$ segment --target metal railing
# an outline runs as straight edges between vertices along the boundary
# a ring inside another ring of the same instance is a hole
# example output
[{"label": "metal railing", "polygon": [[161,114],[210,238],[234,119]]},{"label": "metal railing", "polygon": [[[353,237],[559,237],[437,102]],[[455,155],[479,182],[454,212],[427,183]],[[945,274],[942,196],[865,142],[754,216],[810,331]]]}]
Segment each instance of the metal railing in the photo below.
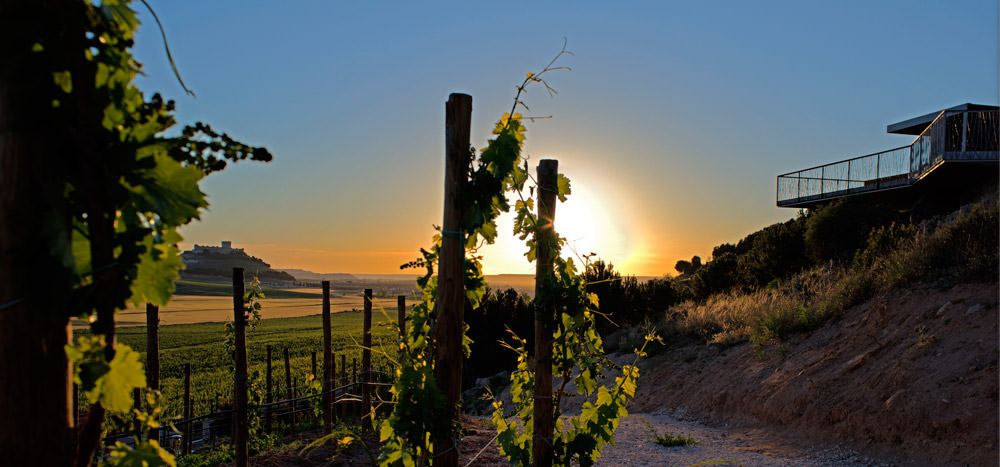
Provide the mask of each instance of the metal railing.
[{"label": "metal railing", "polygon": [[910,146],[905,146],[777,176],[777,200],[778,206],[791,201],[797,202],[827,198],[853,193],[883,189],[907,184],[910,167]]},{"label": "metal railing", "polygon": [[975,111],[946,111],[941,112],[910,145],[777,176],[777,206],[784,206],[871,191],[875,191],[906,186],[920,179],[945,161],[955,161],[998,160],[998,149],[1000,134],[1000,121],[997,110]]}]

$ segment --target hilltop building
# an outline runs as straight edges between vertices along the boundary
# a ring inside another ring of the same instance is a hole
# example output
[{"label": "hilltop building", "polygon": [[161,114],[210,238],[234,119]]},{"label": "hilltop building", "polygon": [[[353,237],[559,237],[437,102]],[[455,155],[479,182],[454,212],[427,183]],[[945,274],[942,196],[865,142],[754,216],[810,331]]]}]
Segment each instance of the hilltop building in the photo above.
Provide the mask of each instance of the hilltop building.
[{"label": "hilltop building", "polygon": [[969,201],[997,187],[1000,138],[1000,123],[997,106],[971,104],[966,103],[886,126],[888,133],[917,136],[909,145],[784,174],[777,176],[776,204],[780,207],[812,208],[835,199],[861,194],[913,208],[936,204],[943,206]]},{"label": "hilltop building", "polygon": [[195,244],[192,251],[199,254],[212,253],[225,254],[240,253],[244,253],[244,248],[232,248],[232,241],[221,241],[221,246],[199,245]]},{"label": "hilltop building", "polygon": [[220,246],[194,245],[192,250],[185,251],[180,255],[185,267],[180,273],[182,278],[230,278],[234,267],[243,268],[247,277],[258,277],[264,283],[272,285],[280,285],[294,282],[295,278],[285,272],[272,269],[269,264],[258,258],[247,254],[243,248],[232,248],[232,241],[222,241]]}]

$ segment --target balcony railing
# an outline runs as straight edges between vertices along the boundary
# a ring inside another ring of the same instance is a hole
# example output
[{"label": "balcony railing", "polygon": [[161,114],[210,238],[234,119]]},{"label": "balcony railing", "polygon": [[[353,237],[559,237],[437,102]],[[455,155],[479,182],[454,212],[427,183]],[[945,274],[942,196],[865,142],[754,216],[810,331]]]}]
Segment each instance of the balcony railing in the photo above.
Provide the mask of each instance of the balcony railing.
[{"label": "balcony railing", "polygon": [[870,191],[877,191],[909,185],[923,177],[945,161],[998,160],[998,122],[998,110],[982,111],[942,111],[910,145],[777,176],[777,206],[790,206]]},{"label": "balcony railing", "polygon": [[893,149],[777,176],[777,202],[779,206],[793,202],[804,202],[842,196],[848,194],[884,189],[908,184],[910,165],[910,145]]}]

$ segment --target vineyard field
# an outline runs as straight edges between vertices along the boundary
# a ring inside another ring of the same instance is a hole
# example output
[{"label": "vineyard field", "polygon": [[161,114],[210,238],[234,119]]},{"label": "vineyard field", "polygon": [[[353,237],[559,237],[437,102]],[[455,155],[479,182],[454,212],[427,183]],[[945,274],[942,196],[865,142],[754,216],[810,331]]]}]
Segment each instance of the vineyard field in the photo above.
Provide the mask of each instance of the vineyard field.
[{"label": "vineyard field", "polygon": [[[219,403],[229,402],[233,384],[232,359],[227,353],[224,344],[225,332],[223,322],[165,325],[160,327],[161,392],[169,415],[176,416],[182,414],[184,363],[191,363],[191,392],[195,415],[212,411],[217,399]],[[272,366],[274,385],[282,391],[274,395],[276,400],[286,396],[283,350],[288,347],[294,387],[303,386],[307,375],[311,373],[311,353],[317,352],[317,372],[322,372],[322,319],[319,314],[306,316],[264,319],[247,337],[248,373],[251,379],[259,378],[262,388],[266,371],[266,347],[272,345]],[[332,351],[336,354],[337,376],[341,374],[340,355],[347,354],[348,375],[351,375],[351,360],[357,358],[360,371],[363,313],[358,310],[331,314]],[[383,316],[376,305],[372,320],[373,350],[372,357],[375,371],[388,369],[390,364],[385,355],[396,355],[397,335],[395,309]],[[134,326],[118,329],[118,341],[142,354],[142,361],[146,362],[146,326]],[[265,303],[263,311],[265,316],[272,313]],[[81,395],[81,411],[86,405],[85,397]],[[89,331],[76,331],[78,335]]]}]

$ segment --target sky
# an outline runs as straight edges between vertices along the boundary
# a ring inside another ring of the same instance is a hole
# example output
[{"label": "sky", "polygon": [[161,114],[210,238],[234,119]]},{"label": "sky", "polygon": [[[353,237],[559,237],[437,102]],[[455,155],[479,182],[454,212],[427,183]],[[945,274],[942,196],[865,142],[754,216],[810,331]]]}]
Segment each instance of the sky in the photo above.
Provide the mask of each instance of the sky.
[{"label": "sky", "polygon": [[[796,215],[796,211],[775,207],[775,175],[909,144],[913,137],[885,134],[886,125],[966,102],[998,105],[998,24],[997,1],[691,2],[367,2],[214,0],[209,2],[149,0],[164,26],[170,49],[183,79],[198,97],[187,97],[170,70],[159,29],[139,2],[141,22],[134,53],[144,65],[140,88],[176,100],[179,124],[202,121],[248,144],[267,147],[275,156],[271,164],[240,162],[200,183],[211,205],[200,220],[182,228],[183,248],[227,240],[279,268],[300,268],[317,272],[394,273],[430,242],[443,210],[444,103],[452,92],[473,96],[472,145],[484,148],[495,121],[510,109],[515,89],[527,72],[538,72],[566,44],[572,54],[557,62],[572,69],[547,75],[555,97],[540,87],[528,88],[526,115],[553,117],[528,123],[524,151],[532,168],[543,158],[554,158],[572,182],[573,194],[556,212],[556,226],[578,254],[595,253],[625,273],[647,276],[673,274],[675,261],[697,255],[709,260],[713,247]],[[524,246],[511,236],[512,218],[503,216],[498,244],[481,249],[486,274],[533,273],[534,267],[523,258]]]}]

